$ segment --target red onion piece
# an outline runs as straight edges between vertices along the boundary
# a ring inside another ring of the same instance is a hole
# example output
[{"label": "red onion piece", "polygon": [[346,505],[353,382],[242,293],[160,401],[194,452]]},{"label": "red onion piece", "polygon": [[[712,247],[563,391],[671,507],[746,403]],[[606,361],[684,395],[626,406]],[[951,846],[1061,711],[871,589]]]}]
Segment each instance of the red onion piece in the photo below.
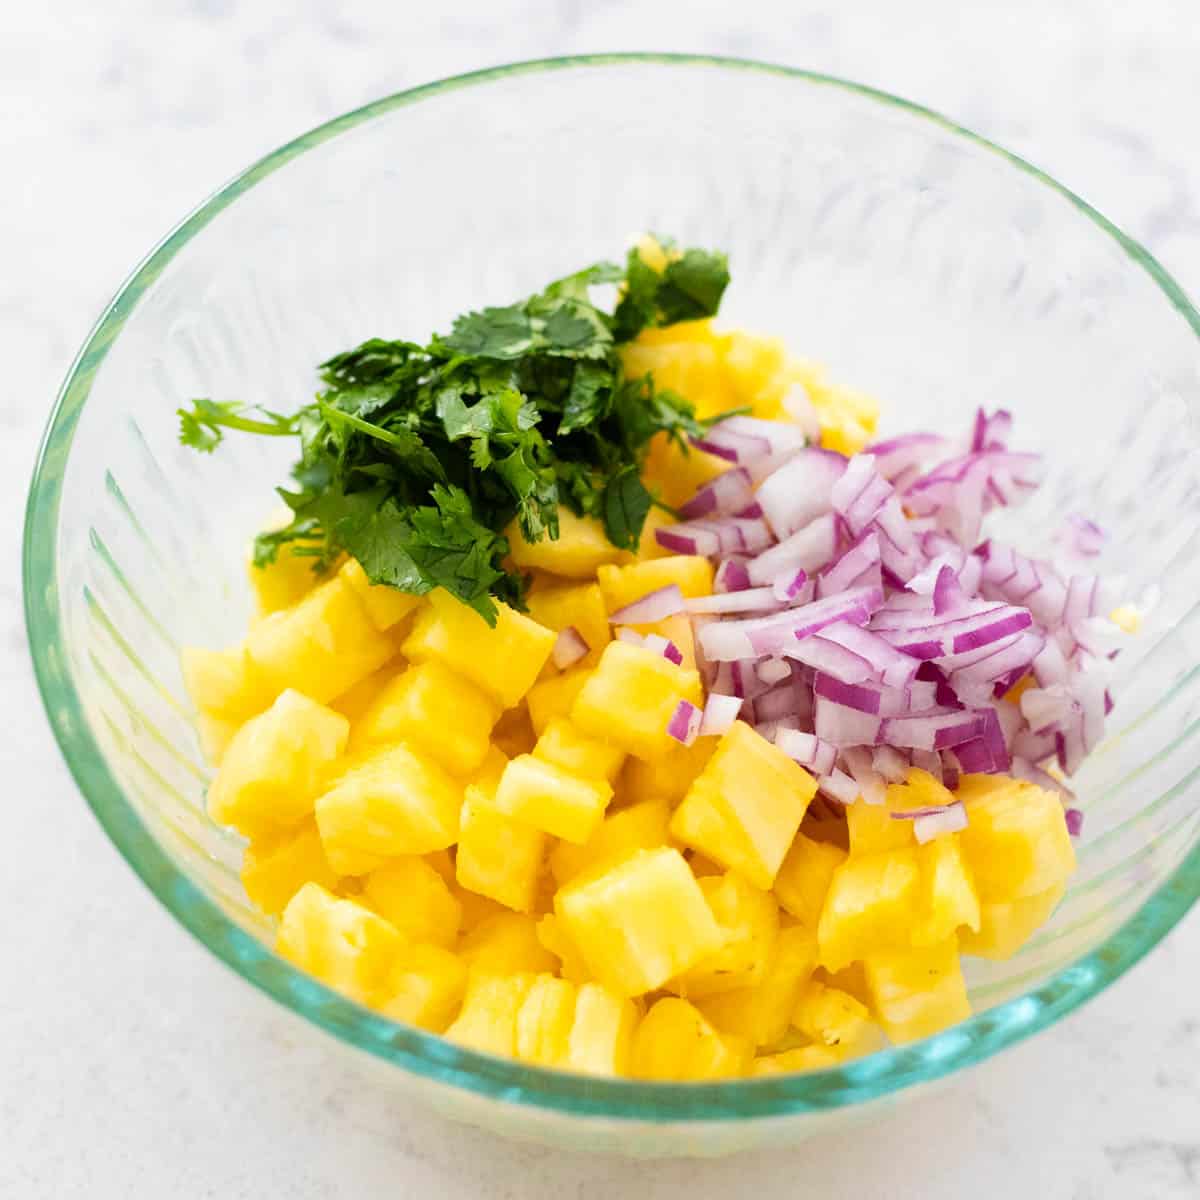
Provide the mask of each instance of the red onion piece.
[{"label": "red onion piece", "polygon": [[886,797],[886,781],[873,768],[873,755],[870,749],[861,746],[844,748],[842,758],[849,772],[859,786],[863,801],[872,805],[884,805]]},{"label": "red onion piece", "polygon": [[[809,577],[804,569],[788,569],[780,574],[772,583],[771,590],[778,599],[784,602],[796,602],[804,590]],[[811,599],[811,589],[808,597]]]},{"label": "red onion piece", "polygon": [[714,591],[722,593],[742,591],[751,588],[750,577],[743,558],[728,558],[721,561],[717,568],[714,578]]},{"label": "red onion piece", "polygon": [[[872,758],[873,769],[881,776],[890,783],[901,783],[906,780],[911,765],[901,752],[892,747],[886,746],[880,746],[875,749]],[[938,775],[940,780],[940,759]],[[917,765],[914,758],[913,766]]]},{"label": "red onion piece", "polygon": [[835,482],[831,491],[832,507],[844,520],[852,536],[858,537],[876,518],[893,493],[892,486],[877,473],[873,457],[868,454],[859,454],[851,458],[844,472]]},{"label": "red onion piece", "polygon": [[585,657],[590,649],[589,644],[574,625],[569,625],[559,632],[551,652],[552,661],[559,670],[565,670]]},{"label": "red onion piece", "polygon": [[682,652],[672,641],[658,634],[646,634],[643,639],[643,647],[659,654],[675,665],[682,665],[683,659]]},{"label": "red onion piece", "polygon": [[668,735],[685,746],[691,746],[698,735],[702,717],[701,710],[687,700],[680,700],[666,727]]},{"label": "red onion piece", "polygon": [[751,581],[756,584],[769,585],[786,569],[803,570],[813,574],[833,557],[837,542],[837,530],[834,514],[826,513],[774,546],[760,553],[746,565]]},{"label": "red onion piece", "polygon": [[684,611],[684,599],[678,585],[672,584],[653,591],[613,612],[608,619],[612,624],[643,624],[654,623]]},{"label": "red onion piece", "polygon": [[795,457],[764,479],[757,492],[757,499],[771,528],[779,540],[787,537],[830,510],[832,486],[846,469],[847,460],[839,454],[813,447],[808,447],[798,451]]},{"label": "red onion piece", "polygon": [[736,513],[754,501],[754,488],[749,472],[741,466],[725,472],[697,490],[694,496],[679,508],[680,515],[688,520],[710,516]]},{"label": "red onion piece", "polygon": [[879,572],[881,561],[878,532],[869,530],[851,544],[840,557],[822,572],[817,582],[817,592],[819,597],[836,594],[867,582],[881,587]]},{"label": "red onion piece", "polygon": [[1081,836],[1083,827],[1084,817],[1083,812],[1076,808],[1068,808],[1063,811],[1069,835],[1073,838]]},{"label": "red onion piece", "polygon": [[857,802],[859,797],[859,787],[854,779],[840,770],[835,769],[827,774],[819,777],[817,781],[820,792],[843,805],[848,805]]},{"label": "red onion piece", "polygon": [[760,587],[711,594],[687,599],[685,605],[687,612],[695,614],[725,614],[750,612],[769,613],[778,613],[785,605],[770,587]]},{"label": "red onion piece", "polygon": [[913,831],[918,843],[925,844],[937,837],[956,832],[966,828],[968,821],[966,809],[963,804],[957,803],[946,807],[940,812],[919,816],[914,820]]},{"label": "red onion piece", "polygon": [[701,736],[719,736],[725,733],[736,721],[743,704],[741,698],[713,693],[708,696],[703,710],[699,732]]},{"label": "red onion piece", "polygon": [[766,458],[797,451],[803,448],[805,440],[803,431],[788,423],[735,415],[711,426],[703,438],[693,442],[697,448],[739,464],[748,464]]},{"label": "red onion piece", "polygon": [[838,752],[836,747],[819,739],[815,735],[797,730],[779,730],[774,737],[775,744],[787,755],[806,768],[819,775],[829,775],[835,770]]},{"label": "red onion piece", "polygon": [[635,630],[625,627],[617,629],[615,633],[615,639],[637,646],[642,647],[645,645],[645,638]]}]

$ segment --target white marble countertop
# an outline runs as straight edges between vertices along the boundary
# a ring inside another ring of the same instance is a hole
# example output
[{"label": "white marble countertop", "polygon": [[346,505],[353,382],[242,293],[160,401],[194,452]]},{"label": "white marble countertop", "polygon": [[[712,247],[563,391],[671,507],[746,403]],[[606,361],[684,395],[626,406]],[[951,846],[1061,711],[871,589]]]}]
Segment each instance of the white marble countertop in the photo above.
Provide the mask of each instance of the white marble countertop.
[{"label": "white marble countertop", "polygon": [[62,766],[34,692],[19,606],[19,517],[36,441],[69,358],[124,273],[181,214],[236,170],[297,132],[368,99],[427,80],[500,61],[590,50],[672,48],[770,58],[856,78],[925,101],[1046,167],[1151,246],[1193,295],[1200,294],[1199,24],[1193,0],[1098,5],[1091,0],[1010,0],[1005,4],[675,0],[510,0],[342,5],[329,0],[46,0],[6,8],[0,27],[0,330],[5,386],[0,401],[0,531],[8,569],[0,573],[0,770],[9,783],[0,877],[0,1194],[6,1198],[235,1197],[640,1197],[792,1196],[1087,1200],[1173,1200],[1200,1195],[1200,917],[1193,915],[1146,961],[1078,1015],[880,1125],[794,1150],[712,1163],[626,1164],[510,1145],[383,1100],[339,1050],[236,978],[175,926],[109,846]]}]

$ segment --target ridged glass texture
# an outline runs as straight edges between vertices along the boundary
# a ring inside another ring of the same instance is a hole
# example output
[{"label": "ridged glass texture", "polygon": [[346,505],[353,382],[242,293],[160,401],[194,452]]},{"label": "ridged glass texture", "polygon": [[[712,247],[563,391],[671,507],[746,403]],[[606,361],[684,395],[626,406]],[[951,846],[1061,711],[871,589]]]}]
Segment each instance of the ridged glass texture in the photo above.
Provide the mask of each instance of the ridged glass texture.
[{"label": "ridged glass texture", "polygon": [[[636,1154],[709,1154],[802,1136],[877,1112],[905,1090],[955,1072],[1054,1022],[1136,962],[1186,910],[1200,891],[1198,521],[1196,413],[1200,399],[1200,319],[1161,267],[1090,208],[1035,169],[936,115],[867,89],[782,68],[696,58],[611,56],[501,68],[389,98],[313,131],[249,169],[191,215],[139,267],[103,316],[69,373],[48,431],[29,500],[25,549],[27,621],[39,679],[54,730],[83,793],[119,849],[175,917],[240,974],[316,1024],[382,1060],[381,1073],[452,1115],[532,1138]],[[1045,550],[1062,512],[1084,511],[1114,532],[1099,567],[1124,576],[1129,596],[1162,591],[1145,630],[1120,657],[1110,738],[1077,778],[1087,819],[1079,874],[1050,926],[1011,962],[971,968],[976,1017],[930,1040],[814,1075],[693,1087],[587,1080],[479,1056],[358,1009],[275,957],[237,882],[238,844],[203,815],[205,776],[176,662],[181,644],[221,645],[242,633],[249,608],[240,550],[268,508],[291,447],[235,436],[211,459],[177,446],[175,408],[189,397],[242,398],[288,408],[312,394],[316,361],[369,335],[424,337],[465,307],[508,300],[594,258],[614,255],[643,228],[729,251],[733,272],[725,319],[776,334],[884,403],[885,429],[961,429],[977,404],[1013,409],[1018,445],[1047,451],[1052,474],[1040,497],[1011,522],[1022,545]]]}]

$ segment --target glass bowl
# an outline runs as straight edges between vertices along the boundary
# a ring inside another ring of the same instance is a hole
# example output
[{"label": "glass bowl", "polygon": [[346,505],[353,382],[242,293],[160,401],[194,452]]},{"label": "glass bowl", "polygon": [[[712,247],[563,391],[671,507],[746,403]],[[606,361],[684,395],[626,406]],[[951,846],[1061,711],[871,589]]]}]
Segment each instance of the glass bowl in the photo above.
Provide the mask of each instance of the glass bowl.
[{"label": "glass bowl", "polygon": [[[27,629],[48,716],[77,783],[117,848],[176,919],[243,977],[318,1026],[377,1058],[382,1077],[460,1119],[555,1143],[635,1154],[703,1154],[792,1139],[869,1115],[1050,1025],[1117,978],[1176,923],[1200,892],[1195,733],[1200,728],[1197,419],[1200,408],[1200,317],[1155,259],[1078,198],[1030,165],[933,113],[876,91],[814,74],[740,61],[665,55],[608,55],[495,68],[389,97],[313,130],[254,165],[189,215],[134,271],[81,349],[55,406],[30,490],[24,548]],[[1049,452],[1050,480],[1013,530],[1026,548],[1047,550],[1062,513],[1084,511],[1112,531],[1099,569],[1122,574],[1129,597],[1159,593],[1144,630],[1120,658],[1110,736],[1076,779],[1087,818],[1077,877],[1051,924],[1010,962],[971,967],[975,1017],[930,1039],[814,1074],[706,1085],[659,1085],[571,1076],[474,1053],[358,1008],[272,954],[269,927],[245,902],[238,879],[239,841],[208,823],[201,805],[206,778],[176,660],[182,644],[223,645],[240,635],[250,610],[240,548],[269,508],[289,452],[268,439],[232,438],[210,459],[177,445],[175,408],[190,397],[243,398],[286,409],[311,395],[317,361],[370,335],[424,337],[464,308],[511,300],[586,262],[619,254],[633,233],[647,228],[729,251],[733,274],[724,319],[784,336],[796,351],[826,362],[834,376],[883,400],[886,430],[963,427],[977,404],[1013,409],[1017,444]]]}]

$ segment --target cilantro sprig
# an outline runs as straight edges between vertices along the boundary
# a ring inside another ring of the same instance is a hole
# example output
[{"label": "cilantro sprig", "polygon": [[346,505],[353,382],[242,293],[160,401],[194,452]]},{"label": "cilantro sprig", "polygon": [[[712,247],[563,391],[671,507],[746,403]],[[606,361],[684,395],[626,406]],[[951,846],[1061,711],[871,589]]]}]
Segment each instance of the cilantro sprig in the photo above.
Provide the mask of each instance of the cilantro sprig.
[{"label": "cilantro sprig", "polygon": [[[322,387],[314,401],[290,417],[238,403],[198,399],[178,411],[182,444],[211,453],[229,431],[299,438],[300,451],[290,486],[277,489],[293,513],[289,524],[257,538],[254,562],[264,567],[285,545],[323,569],[344,552],[358,558],[370,580],[419,595],[442,586],[494,623],[496,598],[520,605],[526,580],[504,564],[510,549],[504,531],[515,518],[526,541],[558,537],[558,506],[601,519],[614,546],[635,548],[654,498],[642,483],[641,470],[650,440],[661,432],[685,446],[708,426],[682,396],[656,386],[651,376],[625,378],[618,348],[647,328],[714,315],[730,278],[724,255],[695,249],[679,252],[664,238],[666,264],[657,270],[634,248],[623,266],[601,262],[560,280],[519,303],[465,314],[427,344],[374,338],[321,364]],[[611,312],[593,299],[593,288],[616,284],[618,298]]]}]

